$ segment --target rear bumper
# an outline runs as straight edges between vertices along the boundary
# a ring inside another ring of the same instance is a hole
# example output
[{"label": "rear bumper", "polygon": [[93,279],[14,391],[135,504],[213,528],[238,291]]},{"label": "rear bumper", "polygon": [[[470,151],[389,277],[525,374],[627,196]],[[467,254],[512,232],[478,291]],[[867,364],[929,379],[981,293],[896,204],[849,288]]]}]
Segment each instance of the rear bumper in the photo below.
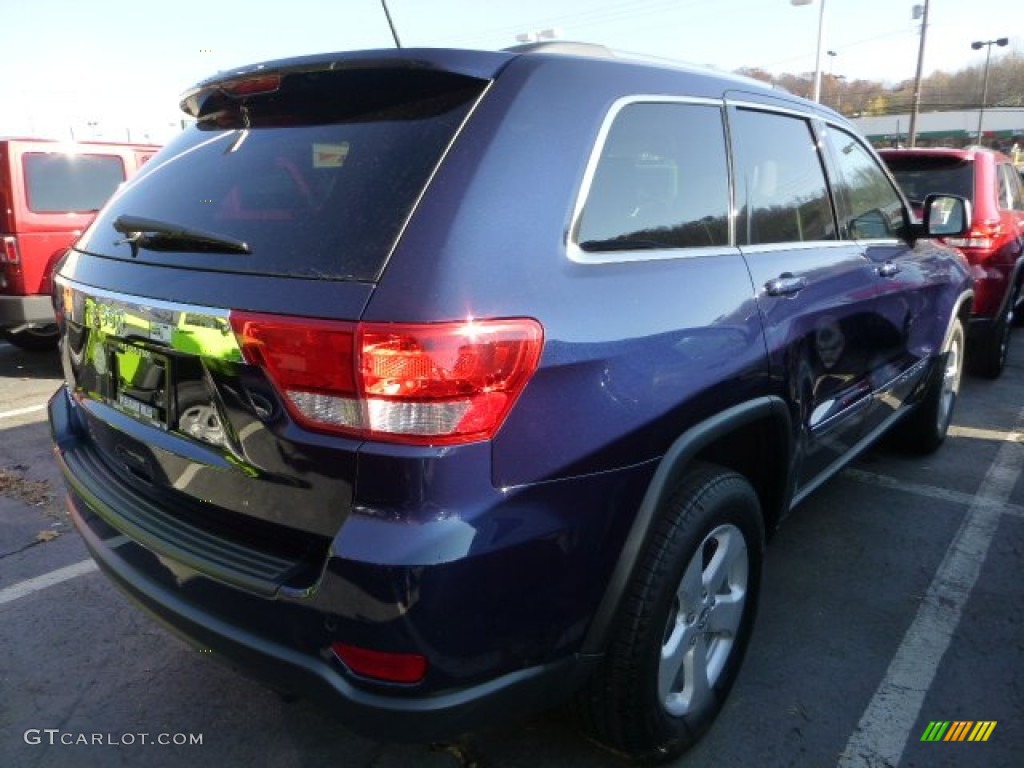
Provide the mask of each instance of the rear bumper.
[{"label": "rear bumper", "polygon": [[[584,624],[555,615],[531,582],[530,568],[540,571],[552,594],[562,589],[567,577],[545,571],[542,547],[553,546],[546,535],[538,546],[528,543],[433,566],[378,565],[332,555],[317,586],[304,593],[283,589],[272,595],[214,578],[179,558],[141,544],[136,531],[117,523],[122,519],[111,507],[132,504],[130,487],[116,488],[116,474],[104,479],[84,471],[86,454],[94,450],[75,425],[74,405],[63,387],[51,399],[49,409],[56,456],[69,489],[68,504],[71,517],[100,568],[134,601],[178,635],[274,688],[316,701],[356,731],[389,741],[425,741],[441,739],[557,706],[581,686],[598,656],[583,658],[569,648],[564,639],[583,632]],[[330,641],[336,639],[426,653],[438,675],[421,686],[385,685],[354,677],[330,651]],[[542,617],[536,627],[524,627],[523,615],[495,600],[492,585],[500,575],[512,582],[523,611],[531,609]],[[513,611],[500,618],[470,607],[474,596],[495,612]],[[397,596],[397,585],[409,585],[411,591]],[[455,615],[452,606],[465,609],[470,615]],[[494,649],[505,646],[511,649],[504,657]],[[535,648],[530,654],[524,635]],[[345,615],[352,610],[358,622]]]},{"label": "rear bumper", "polygon": [[527,668],[475,686],[422,697],[384,695],[362,690],[345,680],[330,659],[318,658],[274,642],[203,611],[177,594],[149,580],[118,554],[118,541],[113,546],[96,532],[104,525],[72,499],[70,513],[91,554],[105,574],[134,601],[171,630],[195,646],[210,651],[247,674],[280,691],[298,694],[318,703],[352,729],[374,738],[390,741],[415,742],[451,738],[493,722],[506,722],[511,715],[540,711],[557,704],[567,691],[576,691],[591,667],[572,656],[548,665]]},{"label": "rear bumper", "polygon": [[25,326],[40,327],[54,325],[56,321],[52,302],[49,296],[0,296],[0,328],[9,328],[15,331]]},{"label": "rear bumper", "polygon": [[968,253],[974,285],[975,295],[972,310],[972,318],[986,318],[991,321],[1002,316],[1006,308],[1006,303],[1012,295],[1011,288],[1017,283],[1018,267],[1000,262],[989,253],[984,256]]}]

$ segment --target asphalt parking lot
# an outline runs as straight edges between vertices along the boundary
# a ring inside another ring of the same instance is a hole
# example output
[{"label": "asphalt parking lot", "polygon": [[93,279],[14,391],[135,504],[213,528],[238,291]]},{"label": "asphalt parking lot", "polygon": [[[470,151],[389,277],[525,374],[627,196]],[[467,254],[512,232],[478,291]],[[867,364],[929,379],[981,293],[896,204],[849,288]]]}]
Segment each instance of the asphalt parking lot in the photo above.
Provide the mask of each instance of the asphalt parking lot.
[{"label": "asphalt parking lot", "polygon": [[[996,383],[967,378],[950,437],[939,453],[922,461],[878,447],[825,486],[793,513],[769,546],[765,590],[752,646],[733,693],[713,729],[698,747],[673,765],[700,768],[713,766],[1020,767],[1024,750],[1024,527],[1024,335],[1019,332],[1007,371]],[[26,354],[0,341],[0,766],[331,766],[387,768],[400,766],[609,767],[623,764],[580,737],[566,714],[555,713],[469,735],[457,745],[393,745],[363,739],[304,701],[288,702],[179,641],[135,608],[94,568],[64,515],[60,484],[50,453],[44,403],[61,379],[55,355]]]}]

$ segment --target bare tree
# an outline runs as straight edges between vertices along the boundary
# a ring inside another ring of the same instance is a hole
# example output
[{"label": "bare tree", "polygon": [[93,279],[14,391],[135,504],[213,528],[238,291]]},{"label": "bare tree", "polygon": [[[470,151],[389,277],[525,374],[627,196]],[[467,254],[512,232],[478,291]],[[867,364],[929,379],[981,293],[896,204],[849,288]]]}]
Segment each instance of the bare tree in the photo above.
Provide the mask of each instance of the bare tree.
[{"label": "bare tree", "polygon": [[[913,80],[908,80],[892,85],[872,80],[851,80],[832,78],[828,84],[829,102],[832,106],[841,105],[841,111],[847,115],[904,113],[910,110],[913,91]],[[938,70],[922,79],[921,109],[927,111],[969,109],[978,109],[981,96],[984,65],[980,63],[955,72]],[[1024,54],[1014,49],[993,58],[990,64],[987,104],[991,106],[1024,106]],[[777,85],[794,94],[808,97],[813,87],[813,73],[774,75],[758,67],[744,67],[738,73]]]}]

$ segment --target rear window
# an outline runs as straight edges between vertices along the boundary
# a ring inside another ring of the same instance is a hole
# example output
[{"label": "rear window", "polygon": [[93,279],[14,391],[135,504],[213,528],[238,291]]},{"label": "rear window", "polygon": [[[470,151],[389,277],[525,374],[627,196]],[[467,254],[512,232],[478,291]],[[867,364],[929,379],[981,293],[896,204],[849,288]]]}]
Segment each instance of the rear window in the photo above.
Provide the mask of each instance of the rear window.
[{"label": "rear window", "polygon": [[734,145],[738,207],[737,240],[738,245],[753,245],[836,239],[837,233],[817,141],[807,120],[801,117],[737,108],[733,113],[730,126]]},{"label": "rear window", "polygon": [[894,157],[891,155],[883,157],[907,198],[913,202],[920,203],[930,194],[955,194],[973,201],[973,164],[969,161],[954,157],[920,156]]},{"label": "rear window", "polygon": [[109,155],[86,155],[55,153],[28,153],[23,156],[23,160],[29,209],[36,213],[92,212],[100,209],[125,178],[125,169],[120,157]]},{"label": "rear window", "polygon": [[443,72],[402,68],[289,73],[268,88],[255,84],[256,93],[234,97],[223,91],[203,96],[196,125],[179,136],[135,176],[132,184],[104,211],[78,247],[103,255],[132,259],[132,249],[112,226],[119,216],[141,217],[247,243],[250,254],[183,247],[139,248],[135,260],[212,270],[330,279],[374,280],[378,277],[404,223],[453,137],[487,84],[484,80]]}]

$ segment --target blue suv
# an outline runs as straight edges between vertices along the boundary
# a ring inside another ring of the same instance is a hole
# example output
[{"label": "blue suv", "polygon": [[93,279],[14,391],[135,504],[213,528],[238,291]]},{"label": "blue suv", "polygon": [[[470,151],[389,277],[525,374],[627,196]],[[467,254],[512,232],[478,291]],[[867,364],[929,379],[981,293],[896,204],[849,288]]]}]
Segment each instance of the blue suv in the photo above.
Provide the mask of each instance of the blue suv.
[{"label": "blue suv", "polygon": [[931,238],[961,235],[969,224],[962,198],[931,196],[920,225],[871,148],[835,112],[746,79],[621,57],[598,47],[552,44],[495,52],[412,49],[339,53],[277,61],[223,73],[189,90],[181,105],[195,120],[110,201],[60,265],[54,287],[66,383],[50,402],[49,418],[74,522],[103,571],[148,611],[194,643],[262,677],[271,687],[321,701],[354,728],[387,739],[436,740],[574,699],[585,728],[611,749],[641,761],[676,756],[709,726],[737,673],[755,621],[766,537],[789,510],[891,426],[910,449],[930,452],[943,440],[957,396],[972,289],[963,257]]}]

